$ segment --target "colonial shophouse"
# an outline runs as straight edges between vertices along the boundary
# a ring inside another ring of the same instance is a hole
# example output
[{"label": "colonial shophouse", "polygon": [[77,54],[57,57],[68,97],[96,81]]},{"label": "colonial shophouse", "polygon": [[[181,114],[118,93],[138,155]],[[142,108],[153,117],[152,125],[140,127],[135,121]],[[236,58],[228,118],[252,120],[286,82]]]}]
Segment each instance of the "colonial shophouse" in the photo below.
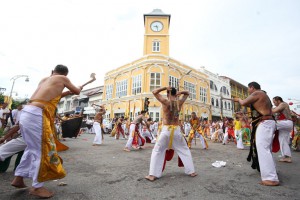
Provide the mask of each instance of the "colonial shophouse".
[{"label": "colonial shophouse", "polygon": [[[105,77],[103,97],[103,102],[106,106],[107,112],[107,118],[117,117],[123,115],[133,117],[137,115],[140,111],[144,109],[144,102],[147,97],[150,102],[148,109],[150,117],[158,121],[162,116],[162,108],[160,103],[153,97],[152,90],[166,86],[171,86],[183,90],[187,90],[191,93],[183,107],[180,114],[180,118],[184,120],[189,118],[192,111],[196,112],[198,116],[206,117],[211,119],[210,102],[210,84],[208,79],[208,75],[170,57],[169,54],[169,28],[171,15],[163,13],[160,9],[154,9],[150,14],[144,14],[144,26],[145,30],[144,39],[144,55],[140,58],[106,73]],[[162,94],[166,96],[166,91]]]},{"label": "colonial shophouse", "polygon": [[[230,84],[231,92],[231,98],[240,97],[238,98],[244,99],[248,97],[248,87],[231,78],[225,76],[221,76],[224,80],[228,80]],[[248,107],[249,108],[240,105],[238,102],[234,102],[233,109],[234,112],[238,112],[242,111],[244,113],[248,113],[249,116],[250,114],[250,108]]]},{"label": "colonial shophouse", "polygon": [[232,118],[233,116],[233,107],[234,105],[232,101],[230,100],[231,96],[230,81],[227,79],[209,71],[204,67],[200,67],[199,71],[207,75],[210,82],[210,92],[211,100],[210,98],[211,105],[211,109],[212,119],[213,121],[222,119],[223,117]]},{"label": "colonial shophouse", "polygon": [[76,112],[80,112],[80,111],[84,110],[84,114],[88,114],[92,116],[95,114],[95,110],[92,106],[92,104],[95,104],[100,105],[102,101],[103,87],[104,86],[97,86],[99,87],[89,88],[91,89],[82,90],[80,94],[78,95],[69,95],[62,98],[57,106],[58,112],[58,114],[65,114],[67,113],[72,114]]}]

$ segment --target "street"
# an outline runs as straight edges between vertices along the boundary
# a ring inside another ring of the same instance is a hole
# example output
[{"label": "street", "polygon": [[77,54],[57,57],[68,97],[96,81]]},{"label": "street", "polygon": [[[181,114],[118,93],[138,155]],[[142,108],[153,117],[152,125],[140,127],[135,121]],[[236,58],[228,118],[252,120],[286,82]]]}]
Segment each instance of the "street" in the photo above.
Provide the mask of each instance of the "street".
[{"label": "street", "polygon": [[[127,140],[116,140],[106,135],[102,146],[92,146],[94,135],[88,134],[84,134],[76,139],[68,139],[63,143],[70,147],[70,149],[60,154],[64,161],[64,166],[68,174],[64,179],[46,182],[45,187],[54,192],[55,196],[51,199],[84,199],[86,200],[107,199],[206,199],[216,200],[218,199],[286,199],[300,199],[300,152],[292,152],[293,163],[278,163],[279,153],[274,154],[274,156],[281,185],[277,187],[260,186],[260,173],[251,168],[251,163],[247,162],[248,150],[237,150],[233,142],[228,145],[223,145],[219,143],[213,143],[209,141],[209,150],[202,150],[198,139],[197,146],[193,146],[191,150],[196,171],[199,176],[192,178],[184,174],[184,169],[177,167],[177,156],[175,155],[172,161],[168,162],[162,177],[154,182],[147,181],[144,176],[148,175],[151,152],[153,144],[146,144],[144,149],[124,153],[123,149]],[[13,178],[13,167],[15,155],[10,167],[6,173],[0,174],[1,179],[0,186],[0,199],[6,200],[7,199],[19,200],[28,199],[37,199],[28,194],[28,189],[16,189],[9,185]],[[226,161],[226,167],[216,168],[211,165],[216,161]],[[31,186],[31,180],[27,179],[25,181],[28,186]],[[67,184],[64,186],[58,186],[63,182]]]}]

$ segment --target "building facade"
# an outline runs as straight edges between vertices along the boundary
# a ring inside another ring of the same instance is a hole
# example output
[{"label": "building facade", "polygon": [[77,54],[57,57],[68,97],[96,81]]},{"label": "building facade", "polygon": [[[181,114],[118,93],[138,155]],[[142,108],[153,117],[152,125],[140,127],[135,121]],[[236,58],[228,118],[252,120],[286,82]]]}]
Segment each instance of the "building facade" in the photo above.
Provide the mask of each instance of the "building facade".
[{"label": "building facade", "polygon": [[[231,92],[231,97],[233,98],[237,97],[243,99],[247,98],[249,94],[248,93],[248,87],[228,77],[224,76],[219,76],[225,80],[229,80],[230,84]],[[234,102],[233,105],[233,110],[234,112],[238,112],[243,111],[241,112],[250,114],[250,108],[245,107],[240,105],[238,102]]]},{"label": "building facade", "polygon": [[95,104],[100,105],[102,102],[103,86],[98,86],[98,87],[82,90],[80,94],[78,95],[69,95],[62,98],[61,99],[57,106],[58,112],[58,114],[65,114],[67,113],[72,114],[76,112],[79,112],[83,110],[89,110],[89,113],[84,113],[87,114],[95,114],[95,112],[91,105]]},{"label": "building facade", "polygon": [[213,73],[209,71],[204,67],[200,67],[199,71],[207,75],[210,83],[210,94],[211,98],[210,98],[212,121],[223,119],[224,117],[228,118],[232,118],[233,116],[233,103],[230,99],[231,99],[231,94],[230,83],[229,79],[225,79],[217,74]]},{"label": "building facade", "polygon": [[[162,109],[161,105],[154,97],[152,93],[154,89],[166,86],[171,86],[181,90],[187,90],[191,93],[180,113],[180,119],[187,120],[190,116],[191,112],[196,112],[198,116],[202,116],[211,119],[210,104],[210,89],[207,75],[170,57],[169,54],[169,28],[171,15],[163,13],[160,9],[156,9],[152,12],[144,15],[144,24],[145,28],[144,43],[144,56],[139,59],[106,73],[105,78],[103,98],[103,102],[106,106],[107,112],[107,118],[119,117],[123,115],[132,119],[143,109],[146,98],[150,101],[148,109],[149,116],[155,120],[160,120],[162,116]],[[166,92],[161,93],[166,96]]]}]

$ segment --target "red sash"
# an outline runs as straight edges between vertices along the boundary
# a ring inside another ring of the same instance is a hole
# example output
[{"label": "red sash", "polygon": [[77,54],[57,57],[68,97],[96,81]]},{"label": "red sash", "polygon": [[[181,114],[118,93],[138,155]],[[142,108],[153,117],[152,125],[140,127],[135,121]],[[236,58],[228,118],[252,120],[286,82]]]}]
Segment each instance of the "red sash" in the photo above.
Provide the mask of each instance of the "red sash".
[{"label": "red sash", "polygon": [[[274,134],[275,134],[272,145],[272,151],[273,153],[277,153],[280,149],[279,136],[279,132],[277,129]],[[282,113],[281,113],[277,116],[277,120],[286,120],[286,118],[284,114]]]},{"label": "red sash", "polygon": [[272,152],[276,153],[280,150],[279,135],[279,131],[277,130],[276,129],[275,134],[272,145]]},{"label": "red sash", "polygon": [[[134,133],[132,144],[133,147],[143,146],[145,143],[145,139],[142,137],[141,136],[139,132],[139,128],[138,124],[135,124],[135,128]],[[142,143],[143,144],[139,145],[138,141],[140,137]]]}]

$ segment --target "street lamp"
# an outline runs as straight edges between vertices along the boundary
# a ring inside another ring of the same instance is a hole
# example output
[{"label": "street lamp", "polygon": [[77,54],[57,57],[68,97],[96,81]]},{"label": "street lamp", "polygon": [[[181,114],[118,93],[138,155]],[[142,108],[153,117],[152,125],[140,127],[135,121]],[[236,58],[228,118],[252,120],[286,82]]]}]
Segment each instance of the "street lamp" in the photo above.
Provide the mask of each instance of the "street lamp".
[{"label": "street lamp", "polygon": [[10,96],[10,100],[12,98],[12,94],[14,85],[15,84],[15,80],[22,77],[26,77],[25,82],[29,82],[29,78],[28,75],[17,75],[11,78],[12,81],[13,79],[12,89],[11,87]]}]

